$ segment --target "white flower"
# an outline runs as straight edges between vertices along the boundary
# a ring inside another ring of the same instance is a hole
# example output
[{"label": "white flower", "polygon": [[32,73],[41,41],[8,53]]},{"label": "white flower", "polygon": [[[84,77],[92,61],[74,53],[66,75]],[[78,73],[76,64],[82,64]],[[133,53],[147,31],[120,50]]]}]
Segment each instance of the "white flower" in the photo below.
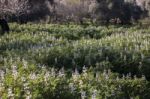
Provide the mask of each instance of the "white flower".
[{"label": "white flower", "polygon": [[0,82],[2,80],[3,82],[5,73],[3,70],[0,70],[0,79],[1,77]]},{"label": "white flower", "polygon": [[23,58],[23,66],[26,70],[27,66],[27,63]]},{"label": "white flower", "polygon": [[21,79],[22,82],[25,82],[26,80],[26,78],[22,76]]},{"label": "white flower", "polygon": [[24,90],[28,90],[29,89],[29,85],[28,87],[29,83],[23,83]]},{"label": "white flower", "polygon": [[47,85],[47,81],[50,76],[50,74],[47,70],[44,76],[44,80],[46,83]]},{"label": "white flower", "polygon": [[104,70],[103,75],[107,81],[109,78],[109,74],[105,71],[107,70]]},{"label": "white flower", "polygon": [[86,97],[86,92],[85,91],[81,91],[81,99],[85,99]]},{"label": "white flower", "polygon": [[16,79],[18,75],[17,67],[18,66],[14,65],[12,67],[12,74],[14,77]]},{"label": "white flower", "polygon": [[146,79],[145,75],[142,75],[142,79],[145,80],[146,80]]},{"label": "white flower", "polygon": [[56,73],[54,68],[52,68],[51,71],[51,76],[54,76],[55,78]]},{"label": "white flower", "polygon": [[82,88],[83,85],[83,81],[81,80],[79,80],[79,84]]},{"label": "white flower", "polygon": [[8,96],[9,98],[14,96],[13,91],[12,93],[12,88],[8,88]]},{"label": "white flower", "polygon": [[30,91],[28,90],[26,90],[26,98],[24,99],[32,99],[32,95]]},{"label": "white flower", "polygon": [[3,83],[1,81],[0,83],[0,90],[3,90],[5,88]]},{"label": "white flower", "polygon": [[92,95],[92,99],[96,99],[97,94],[97,90],[94,90]]},{"label": "white flower", "polygon": [[78,80],[77,79],[79,75],[79,73],[76,67],[74,74],[73,72],[72,75],[72,76],[74,80]]},{"label": "white flower", "polygon": [[73,83],[70,83],[69,86],[71,90],[71,94],[72,93],[75,91],[75,87]]},{"label": "white flower", "polygon": [[87,69],[84,64],[83,69],[83,73],[86,73],[87,71]]},{"label": "white flower", "polygon": [[31,80],[35,80],[37,77],[35,73],[31,73],[29,76],[29,77]]},{"label": "white flower", "polygon": [[59,72],[59,77],[61,77],[65,75],[64,66]]}]

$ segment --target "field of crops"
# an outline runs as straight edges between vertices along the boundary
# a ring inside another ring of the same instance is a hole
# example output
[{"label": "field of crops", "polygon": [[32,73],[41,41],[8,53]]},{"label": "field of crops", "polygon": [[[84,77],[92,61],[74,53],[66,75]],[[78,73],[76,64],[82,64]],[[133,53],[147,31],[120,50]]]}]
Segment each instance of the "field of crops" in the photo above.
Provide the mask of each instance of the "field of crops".
[{"label": "field of crops", "polygon": [[132,27],[124,26],[107,26],[109,27],[101,26],[93,26],[67,25],[45,24],[30,24],[30,23],[23,25],[13,23],[10,24],[11,32],[8,34],[0,35],[0,99],[150,99],[150,28],[142,28],[138,26],[130,26]]}]

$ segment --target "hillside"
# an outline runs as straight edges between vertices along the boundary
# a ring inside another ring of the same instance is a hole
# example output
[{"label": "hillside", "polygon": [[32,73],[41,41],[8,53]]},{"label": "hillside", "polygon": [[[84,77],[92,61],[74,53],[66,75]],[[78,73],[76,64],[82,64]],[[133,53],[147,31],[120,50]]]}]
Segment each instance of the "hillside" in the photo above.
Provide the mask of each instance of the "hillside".
[{"label": "hillside", "polygon": [[150,82],[149,84],[150,76],[150,28],[143,28],[139,26],[116,26],[112,25],[107,27],[103,26],[95,26],[69,25],[47,24],[36,24],[30,23],[21,25],[14,23],[10,23],[11,32],[8,34],[0,35],[0,99],[42,99],[110,99],[150,99]]}]

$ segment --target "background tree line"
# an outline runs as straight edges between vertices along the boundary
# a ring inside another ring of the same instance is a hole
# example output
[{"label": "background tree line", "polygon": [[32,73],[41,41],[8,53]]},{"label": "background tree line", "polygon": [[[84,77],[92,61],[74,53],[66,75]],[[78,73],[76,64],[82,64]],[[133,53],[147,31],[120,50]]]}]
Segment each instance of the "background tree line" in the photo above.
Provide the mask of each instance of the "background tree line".
[{"label": "background tree line", "polygon": [[86,22],[97,23],[106,23],[125,24],[129,24],[134,23],[141,19],[149,18],[150,14],[150,0],[0,0],[0,16],[5,18],[10,21],[16,21],[21,23],[25,23],[31,21],[37,22],[58,23],[65,23],[74,22],[78,23],[83,24]]}]

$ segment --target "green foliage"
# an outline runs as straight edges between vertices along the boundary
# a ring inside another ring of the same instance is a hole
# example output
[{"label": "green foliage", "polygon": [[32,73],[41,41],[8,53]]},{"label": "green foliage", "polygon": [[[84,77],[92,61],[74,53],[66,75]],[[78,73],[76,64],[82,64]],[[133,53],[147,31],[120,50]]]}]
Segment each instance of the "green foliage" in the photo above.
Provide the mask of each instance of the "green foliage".
[{"label": "green foliage", "polygon": [[2,99],[15,98],[28,98],[32,97],[33,99],[38,98],[47,99],[48,96],[51,99],[69,99],[74,97],[74,99],[82,99],[85,95],[87,99],[94,97],[94,99],[126,99],[130,98],[137,99],[145,99],[149,98],[150,88],[149,80],[150,76],[150,67],[149,69],[150,62],[149,58],[150,54],[150,28],[142,28],[138,26],[129,27],[127,26],[122,27],[118,26],[90,26],[84,27],[77,25],[68,25],[46,24],[33,24],[19,25],[14,23],[10,24],[11,32],[0,37],[0,95]]},{"label": "green foliage", "polygon": [[115,74],[109,71],[97,72],[96,71],[96,76],[94,76],[95,72],[94,73],[92,68],[88,70],[84,67],[84,71],[82,74],[78,74],[78,71],[72,72],[72,76],[68,77],[68,74],[62,69],[59,71],[53,68],[48,68],[43,66],[37,67],[36,65],[27,63],[25,60],[21,60],[18,58],[17,60],[7,61],[8,62],[4,64],[9,66],[2,70],[1,69],[0,90],[0,95],[2,99],[13,98],[31,98],[35,99],[39,98],[46,99],[49,97],[49,99],[69,99],[74,97],[74,99],[79,99],[84,97],[84,96],[88,99],[92,97],[96,99],[105,99],[103,98],[112,99],[118,99],[122,98],[124,99],[128,98],[141,99],[149,98],[150,87],[148,81],[146,81],[144,77],[140,78],[136,78],[135,76],[133,80],[130,75],[119,77]]},{"label": "green foliage", "polygon": [[[122,34],[116,34],[112,35],[109,37],[104,38],[100,40],[94,40],[96,39],[91,40],[87,40],[83,39],[72,44],[60,47],[59,45],[57,48],[57,46],[49,50],[49,55],[47,59],[48,64],[50,65],[52,64],[56,66],[66,66],[68,69],[70,65],[71,66],[80,66],[79,68],[85,65],[88,66],[93,65],[93,66],[104,61],[111,63],[109,65],[109,69],[110,68],[114,71],[121,73],[125,73],[125,74],[130,72],[133,74],[139,75],[146,74],[146,77],[150,78],[149,77],[149,56],[150,54],[149,49],[150,43],[148,39],[150,39],[150,35],[149,34],[141,33],[131,33],[133,34],[128,33],[124,33]],[[101,64],[100,67],[101,69]],[[105,70],[107,67],[106,65],[106,67]]]}]

